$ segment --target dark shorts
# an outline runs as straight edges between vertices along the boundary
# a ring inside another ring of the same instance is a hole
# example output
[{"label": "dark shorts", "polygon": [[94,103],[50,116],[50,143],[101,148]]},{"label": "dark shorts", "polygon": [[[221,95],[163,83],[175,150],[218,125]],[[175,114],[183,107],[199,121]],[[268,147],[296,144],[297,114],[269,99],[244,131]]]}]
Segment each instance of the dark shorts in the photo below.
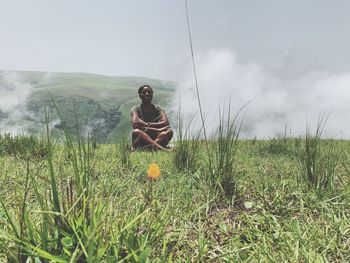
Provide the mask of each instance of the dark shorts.
[{"label": "dark shorts", "polygon": [[[139,140],[136,142],[136,146],[134,143],[137,138],[133,136],[132,141],[135,148],[152,149],[152,146],[151,146],[147,143],[143,141]],[[158,136],[160,133],[161,132],[150,131],[146,131],[146,134],[153,140],[155,140]],[[164,140],[158,144],[162,145],[160,146],[166,147],[172,136],[172,135],[167,139],[169,140]],[[171,129],[167,130],[170,131],[171,131]]]},{"label": "dark shorts", "polygon": [[[151,148],[149,149],[153,148],[147,143],[139,140],[137,143],[136,148],[141,148],[146,149]],[[155,140],[159,134],[159,132],[146,132],[149,137],[153,140]],[[133,142],[133,145],[136,139],[137,138],[132,138]]]},{"label": "dark shorts", "polygon": [[145,132],[153,139],[151,140],[155,140],[159,134],[159,132]]}]

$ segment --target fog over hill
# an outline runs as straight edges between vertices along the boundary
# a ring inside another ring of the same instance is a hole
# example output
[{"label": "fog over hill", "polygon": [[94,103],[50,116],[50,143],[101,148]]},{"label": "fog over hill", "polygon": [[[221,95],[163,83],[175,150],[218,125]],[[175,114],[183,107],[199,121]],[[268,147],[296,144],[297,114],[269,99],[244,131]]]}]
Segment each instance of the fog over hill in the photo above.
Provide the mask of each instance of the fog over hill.
[{"label": "fog over hill", "polygon": [[[295,65],[295,56],[292,50],[284,53],[279,59],[262,62],[254,60],[248,61],[242,60],[233,49],[212,49],[207,51],[197,53],[196,62],[200,95],[202,105],[209,133],[214,132],[219,120],[219,110],[227,112],[230,104],[232,117],[247,103],[239,116],[244,119],[240,137],[257,138],[272,138],[276,136],[286,135],[296,137],[304,135],[308,125],[314,129],[317,125],[318,120],[321,116],[328,117],[323,136],[333,138],[350,138],[350,125],[348,121],[350,117],[349,103],[350,99],[350,70],[345,68],[340,69],[329,67],[312,66],[305,68],[301,68]],[[191,119],[194,114],[198,113],[198,106],[191,61],[189,61],[177,89],[176,98],[181,98],[182,113]],[[196,123],[198,128],[202,125],[198,118],[191,123]]]},{"label": "fog over hill", "polygon": [[[293,57],[288,53],[281,57],[281,61],[265,63],[241,61],[234,51],[227,49],[198,53],[197,66],[200,95],[205,116],[208,133],[212,134],[217,126],[219,109],[227,112],[230,99],[233,116],[244,105],[250,101],[240,114],[244,120],[241,133],[243,138],[270,138],[281,135],[300,136],[304,134],[308,124],[315,128],[318,119],[322,114],[329,115],[325,128],[324,136],[334,138],[350,138],[350,126],[347,121],[350,117],[348,108],[350,80],[349,71],[326,68],[313,68],[293,71],[296,67],[290,64]],[[193,131],[199,130],[201,125],[198,112],[198,104],[190,61],[183,69],[184,75],[178,79],[178,83],[139,77],[116,77],[83,73],[61,73],[18,71],[0,71],[0,132],[16,134],[31,133],[45,133],[45,104],[48,109],[53,136],[60,137],[64,125],[74,134],[77,130],[75,112],[77,113],[78,127],[81,134],[91,136],[100,142],[113,142],[128,135],[130,131],[130,108],[140,102],[137,93],[137,88],[143,84],[149,84],[155,88],[155,102],[165,107],[175,129],[180,104],[180,112],[184,119],[189,120],[196,116],[191,125]],[[64,124],[60,121],[49,94],[53,96],[64,119]]]},{"label": "fog over hill", "polygon": [[[140,103],[137,93],[138,87],[144,84],[148,84],[155,88],[155,102],[167,107],[176,86],[173,82],[139,77],[115,77],[84,73],[62,73],[15,71],[0,71],[0,132],[15,134],[44,134],[46,124],[45,115],[45,107],[49,115],[49,123],[53,137],[60,137],[65,126],[71,133],[76,133],[77,128],[82,135],[88,135],[99,142],[114,142],[128,135],[130,128],[130,108],[134,105]],[[62,122],[59,118],[53,102],[55,102],[62,117]]]}]

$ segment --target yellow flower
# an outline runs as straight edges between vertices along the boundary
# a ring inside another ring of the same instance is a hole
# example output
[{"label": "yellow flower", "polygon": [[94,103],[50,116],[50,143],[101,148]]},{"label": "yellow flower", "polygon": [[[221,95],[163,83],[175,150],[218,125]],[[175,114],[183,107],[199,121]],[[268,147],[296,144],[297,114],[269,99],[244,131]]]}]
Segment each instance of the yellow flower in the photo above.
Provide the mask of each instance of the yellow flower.
[{"label": "yellow flower", "polygon": [[148,178],[152,180],[157,179],[160,175],[160,169],[158,165],[154,163],[150,165],[147,171]]}]

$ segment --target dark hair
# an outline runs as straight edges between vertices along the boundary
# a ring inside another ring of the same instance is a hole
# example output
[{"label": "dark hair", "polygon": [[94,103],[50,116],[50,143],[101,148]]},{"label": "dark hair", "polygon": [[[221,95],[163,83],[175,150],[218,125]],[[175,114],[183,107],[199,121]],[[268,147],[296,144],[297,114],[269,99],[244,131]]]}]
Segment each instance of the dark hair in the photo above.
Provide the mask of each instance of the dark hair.
[{"label": "dark hair", "polygon": [[142,94],[141,93],[143,89],[143,88],[147,87],[151,89],[153,91],[152,87],[148,85],[141,85],[143,86],[139,87],[138,92],[138,94]]}]

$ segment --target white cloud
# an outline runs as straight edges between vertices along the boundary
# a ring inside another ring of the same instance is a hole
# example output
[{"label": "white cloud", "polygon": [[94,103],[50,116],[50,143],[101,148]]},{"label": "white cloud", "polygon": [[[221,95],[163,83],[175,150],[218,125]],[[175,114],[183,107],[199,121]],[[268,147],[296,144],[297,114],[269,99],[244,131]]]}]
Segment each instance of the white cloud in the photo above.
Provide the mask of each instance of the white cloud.
[{"label": "white cloud", "polygon": [[[350,125],[347,121],[350,117],[348,106],[350,99],[350,72],[335,73],[328,71],[309,71],[294,77],[283,75],[283,63],[278,70],[253,62],[242,62],[238,60],[234,51],[227,49],[222,50],[210,50],[199,54],[196,62],[198,74],[200,94],[202,105],[207,118],[207,127],[212,131],[218,123],[218,109],[228,108],[229,101],[231,97],[231,107],[235,113],[247,102],[253,98],[245,110],[245,115],[243,135],[251,137],[257,136],[261,138],[272,137],[283,132],[286,124],[294,136],[301,135],[305,132],[307,122],[311,121],[315,125],[320,115],[330,113],[329,119],[326,125],[325,136],[336,137],[343,136],[350,138]],[[178,88],[178,94],[181,98],[181,106],[183,114],[189,116],[198,110],[198,105],[193,77],[193,71],[189,63],[185,71],[184,77]]]},{"label": "white cloud", "polygon": [[1,82],[0,87],[0,110],[6,112],[11,112],[16,109],[20,106],[24,104],[31,93],[33,87],[22,79],[20,77],[16,72],[12,72],[2,71],[0,74],[0,78]]},{"label": "white cloud", "polygon": [[0,119],[0,132],[4,133],[8,132],[15,133],[25,133],[27,129],[28,124],[23,121],[24,116],[28,115],[26,108],[27,101],[32,92],[33,88],[30,84],[23,79],[16,72],[4,71],[0,71],[0,112],[7,117]]}]

